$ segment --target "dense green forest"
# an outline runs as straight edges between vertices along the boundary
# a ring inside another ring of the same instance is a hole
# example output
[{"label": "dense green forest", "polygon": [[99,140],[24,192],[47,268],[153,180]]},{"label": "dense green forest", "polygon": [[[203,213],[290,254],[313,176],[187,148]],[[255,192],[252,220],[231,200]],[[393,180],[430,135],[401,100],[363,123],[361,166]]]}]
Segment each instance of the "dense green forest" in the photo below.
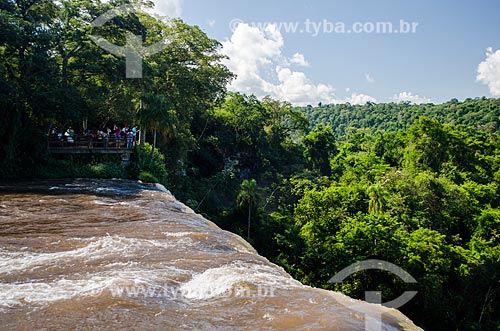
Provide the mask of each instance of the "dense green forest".
[{"label": "dense green forest", "polygon": [[425,116],[436,119],[443,123],[473,127],[488,130],[496,130],[499,124],[500,112],[500,99],[488,99],[484,98],[470,99],[460,102],[455,99],[440,105],[428,104],[416,105],[409,102],[376,104],[370,102],[365,105],[352,105],[348,104],[326,105],[320,104],[316,107],[310,106],[298,108],[308,117],[312,124],[324,124],[332,127],[336,138],[340,138],[346,135],[351,128],[370,128],[376,130],[394,131],[407,129],[420,117]]},{"label": "dense green forest", "polygon": [[[226,87],[234,76],[221,64],[220,43],[207,37],[200,29],[177,20],[168,22],[137,12],[117,17],[97,31],[111,41],[124,44],[127,31],[142,35],[146,44],[157,43],[159,36],[168,35],[172,41],[164,51],[144,59],[144,79],[125,79],[125,59],[107,53],[93,43],[89,37],[96,32],[89,24],[107,10],[128,1],[62,0],[0,0],[0,109],[3,121],[0,127],[0,178],[91,176],[137,178],[165,183],[178,198],[222,227],[243,236],[265,256],[282,266],[297,279],[312,286],[338,290],[357,298],[364,298],[364,290],[381,290],[385,301],[397,297],[406,290],[416,290],[420,293],[401,310],[426,330],[500,330],[500,162],[500,99],[470,99],[460,102],[456,100],[440,105],[385,104],[337,105],[297,108],[286,102],[227,92]],[[86,126],[95,129],[114,124],[138,124],[150,144],[137,147],[130,168],[124,168],[113,159],[53,158],[47,151],[47,138],[52,128],[74,127],[78,133]],[[327,283],[331,277],[347,266],[366,259],[382,259],[398,265],[417,279],[418,283],[409,285],[385,272],[359,272],[340,284]]]},{"label": "dense green forest", "polygon": [[[184,160],[188,151],[195,148],[198,128],[206,122],[207,110],[224,98],[225,88],[232,75],[219,61],[224,57],[219,53],[220,43],[207,37],[198,27],[190,26],[178,20],[166,22],[141,12],[133,12],[125,16],[118,16],[100,28],[92,28],[91,24],[95,19],[109,10],[130,1],[118,1],[70,0],[64,1],[42,0],[1,0],[0,5],[0,107],[4,124],[0,128],[0,138],[3,143],[0,152],[0,176],[10,177],[22,174],[37,175],[38,164],[46,155],[46,137],[53,127],[64,130],[72,125],[77,133],[84,131],[83,122],[87,127],[95,130],[107,125],[131,125],[136,122],[149,132],[150,139],[153,131],[168,139],[170,151],[175,151],[175,160]],[[128,34],[143,35],[144,45],[150,45],[162,40],[164,35],[168,35],[170,42],[162,52],[147,57],[143,64],[143,79],[125,79],[125,58],[115,56],[98,47],[91,39],[91,35],[101,35],[109,41],[118,45],[124,45]],[[137,112],[142,101],[142,112]]]}]

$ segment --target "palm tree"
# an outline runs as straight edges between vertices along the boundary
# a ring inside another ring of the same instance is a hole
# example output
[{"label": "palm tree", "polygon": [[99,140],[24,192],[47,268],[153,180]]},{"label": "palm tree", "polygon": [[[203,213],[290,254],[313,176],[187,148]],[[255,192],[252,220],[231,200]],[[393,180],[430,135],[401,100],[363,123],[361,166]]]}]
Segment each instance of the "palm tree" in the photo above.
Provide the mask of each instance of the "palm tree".
[{"label": "palm tree", "polygon": [[388,192],[384,189],[382,185],[378,184],[373,184],[375,185],[370,186],[366,191],[370,199],[369,201],[368,212],[372,214],[378,214],[382,213],[385,206],[387,202]]},{"label": "palm tree", "polygon": [[238,195],[237,200],[239,206],[241,207],[248,206],[248,217],[247,234],[247,238],[250,239],[251,219],[251,215],[252,207],[257,204],[258,195],[257,188],[257,182],[253,179],[249,181],[245,179],[241,185],[241,189]]},{"label": "palm tree", "polygon": [[163,94],[159,94],[147,93],[144,97],[141,103],[141,107],[137,114],[137,118],[143,130],[149,129],[153,130],[153,140],[152,157],[154,156],[154,152],[156,147],[157,135],[158,130],[162,130],[171,129],[174,125],[176,121],[176,116],[173,111],[173,105],[167,100]]}]

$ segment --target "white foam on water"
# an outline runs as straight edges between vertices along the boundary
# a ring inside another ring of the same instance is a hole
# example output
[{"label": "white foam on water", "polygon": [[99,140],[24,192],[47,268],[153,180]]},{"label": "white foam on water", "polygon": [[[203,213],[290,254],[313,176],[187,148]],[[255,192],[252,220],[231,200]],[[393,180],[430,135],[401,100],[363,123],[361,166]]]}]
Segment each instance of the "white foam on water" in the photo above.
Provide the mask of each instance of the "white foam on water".
[{"label": "white foam on water", "polygon": [[[59,279],[55,281],[47,282],[11,283],[0,283],[0,307],[7,308],[29,304],[44,305],[61,300],[68,300],[77,297],[81,297],[98,296],[108,289],[114,297],[115,296],[127,295],[141,293],[136,290],[150,288],[155,290],[162,286],[168,282],[172,282],[178,276],[190,272],[174,267],[167,267],[159,269],[150,270],[138,269],[125,269],[132,264],[115,264],[110,265],[116,269],[95,274],[87,274],[81,279]],[[123,268],[118,270],[117,267]],[[142,294],[146,294],[145,290]]]},{"label": "white foam on water", "polygon": [[0,291],[2,295],[0,298],[0,306],[5,308],[34,303],[44,304],[60,300],[70,299],[84,293],[99,293],[108,285],[96,280],[66,280],[62,279],[51,283],[24,283],[10,284],[0,283]]},{"label": "white foam on water", "polygon": [[167,237],[187,237],[191,235],[198,234],[194,232],[161,232]]},{"label": "white foam on water", "polygon": [[95,205],[111,206],[116,205],[116,203],[112,203],[100,200],[95,200],[93,201]]},{"label": "white foam on water", "polygon": [[63,185],[66,187],[85,187],[85,185],[84,184],[72,183],[68,183]]},{"label": "white foam on water", "polygon": [[0,274],[10,274],[17,271],[29,271],[37,268],[49,266],[60,265],[64,263],[72,264],[98,260],[115,256],[133,256],[150,249],[166,249],[178,246],[189,246],[194,242],[189,238],[183,238],[180,240],[174,241],[167,239],[158,239],[160,240],[130,238],[118,236],[105,236],[107,237],[84,239],[74,239],[88,242],[85,246],[71,250],[49,253],[39,253],[26,251],[18,252],[20,251],[13,252],[0,249]]},{"label": "white foam on water", "polygon": [[252,284],[261,287],[272,287],[277,288],[303,286],[302,284],[289,276],[280,272],[279,269],[264,265],[245,262],[236,262],[231,264],[215,268],[209,269],[202,273],[196,275],[189,281],[181,285],[180,289],[185,298],[197,300],[205,300],[217,297],[223,297],[228,293],[235,291],[235,287],[239,284]]},{"label": "white foam on water", "polygon": [[167,189],[166,189],[164,185],[157,183],[153,185],[160,191],[164,193],[166,193],[170,195],[172,195],[170,191]]}]

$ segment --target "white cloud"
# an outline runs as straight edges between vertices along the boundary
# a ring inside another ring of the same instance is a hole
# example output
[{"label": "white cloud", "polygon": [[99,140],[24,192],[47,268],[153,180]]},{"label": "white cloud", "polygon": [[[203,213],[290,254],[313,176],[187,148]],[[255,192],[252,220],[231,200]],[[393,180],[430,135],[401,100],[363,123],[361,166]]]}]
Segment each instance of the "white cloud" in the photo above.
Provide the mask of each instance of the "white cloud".
[{"label": "white cloud", "polygon": [[297,105],[302,105],[313,104],[317,102],[334,103],[333,94],[335,90],[332,86],[324,84],[315,84],[302,72],[293,71],[288,68],[282,68],[278,66],[276,72],[280,83],[270,86],[271,95],[280,99],[289,101]]},{"label": "white cloud", "polygon": [[209,27],[214,27],[216,25],[216,21],[214,20],[207,20],[207,23]]},{"label": "white cloud", "polygon": [[477,80],[482,83],[488,85],[491,95],[499,97],[500,95],[500,49],[493,53],[493,49],[491,47],[487,49],[486,57],[485,61],[481,62],[478,67],[478,71]]},{"label": "white cloud", "polygon": [[366,81],[369,83],[374,83],[375,81],[374,77],[369,73],[366,73],[365,76]]},{"label": "white cloud", "polygon": [[308,61],[305,59],[304,55],[299,53],[295,53],[290,60],[291,63],[294,64],[305,67],[307,67],[310,65]]},{"label": "white cloud", "polygon": [[160,15],[175,18],[181,17],[182,13],[182,6],[183,0],[154,0],[152,1],[156,4],[155,5],[154,11]]},{"label": "white cloud", "polygon": [[312,82],[304,72],[291,70],[290,66],[294,64],[304,66],[309,64],[301,53],[294,54],[291,58],[287,58],[282,52],[284,45],[284,39],[275,25],[268,25],[264,31],[243,23],[238,25],[230,39],[223,42],[223,53],[230,58],[224,63],[237,77],[230,86],[231,90],[250,94],[254,94],[258,97],[269,95],[274,98],[285,100],[297,105],[315,104],[319,102],[328,103],[334,103],[338,101],[335,97],[335,89],[330,85]]},{"label": "white cloud", "polygon": [[424,97],[420,97],[419,95],[414,95],[410,92],[402,92],[398,94],[393,96],[393,100],[398,103],[403,102],[410,102],[415,104],[419,104],[432,103],[432,100],[428,98]]},{"label": "white cloud", "polygon": [[273,62],[281,58],[281,49],[284,43],[282,36],[275,27],[270,26],[264,31],[249,26],[245,24],[239,24],[235,30],[230,40],[222,42],[223,47],[222,52],[230,58],[224,62],[230,70],[238,76],[232,83],[230,89],[246,93],[253,93],[260,97],[270,93],[271,83],[261,77],[266,74],[274,74],[272,66]]},{"label": "white cloud", "polygon": [[351,97],[347,98],[343,100],[337,100],[336,104],[337,103],[349,103],[355,105],[363,105],[367,103],[368,102],[376,103],[377,101],[376,99],[370,96],[363,94],[352,94]]}]

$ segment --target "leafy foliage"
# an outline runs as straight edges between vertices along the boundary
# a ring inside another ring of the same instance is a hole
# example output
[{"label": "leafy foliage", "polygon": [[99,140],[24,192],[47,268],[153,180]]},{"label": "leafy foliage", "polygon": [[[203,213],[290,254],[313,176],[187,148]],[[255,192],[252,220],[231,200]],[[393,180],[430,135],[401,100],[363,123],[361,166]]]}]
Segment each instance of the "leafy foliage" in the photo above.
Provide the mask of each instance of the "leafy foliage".
[{"label": "leafy foliage", "polygon": [[[170,147],[170,155],[181,163],[187,161],[187,152],[194,147],[195,140],[191,127],[193,119],[203,118],[208,110],[221,101],[226,91],[225,87],[232,76],[228,69],[219,62],[225,57],[219,53],[220,43],[207,37],[199,28],[187,25],[179,20],[167,21],[139,12],[116,17],[102,27],[92,29],[91,23],[98,17],[116,6],[129,3],[140,4],[136,1],[120,0],[107,3],[96,0],[41,0],[25,1],[3,0],[0,9],[0,107],[5,124],[0,127],[0,138],[3,143],[0,149],[0,177],[8,177],[35,172],[40,161],[45,159],[47,137],[52,128],[65,129],[72,125],[78,133],[83,134],[86,128],[98,129],[117,124],[122,126],[140,122],[144,125],[143,135],[147,129],[164,133],[157,145]],[[143,60],[143,80],[125,79],[125,58],[109,54],[94,43],[90,37],[98,33],[113,44],[124,45],[128,32],[142,36],[145,45],[156,43],[167,37],[171,41],[165,50]],[[145,111],[136,116],[142,99]],[[144,0],[141,4],[146,7],[152,3]],[[168,123],[169,130],[163,130],[164,122]],[[155,142],[156,133],[147,140]]]},{"label": "leafy foliage", "polygon": [[50,159],[42,166],[38,169],[36,175],[47,178],[128,178],[129,175],[126,167],[123,166],[120,157],[112,156],[95,155],[91,159],[87,155],[83,158],[80,156],[61,157],[57,159]]},{"label": "leafy foliage", "polygon": [[[285,197],[282,201],[296,200],[295,204],[284,206],[272,216],[273,221],[280,225],[281,231],[275,235],[277,250],[276,257],[295,277],[311,285],[340,290],[349,295],[363,299],[365,291],[380,290],[387,302],[407,290],[418,290],[419,296],[401,309],[420,325],[429,330],[496,330],[500,324],[498,313],[500,306],[500,278],[499,267],[498,232],[499,181],[495,176],[499,154],[498,133],[448,125],[423,117],[406,130],[397,133],[359,129],[350,131],[348,136],[342,137],[338,149],[340,153],[329,161],[333,171],[329,181],[321,182],[298,178],[280,192]],[[367,259],[381,259],[397,264],[418,279],[417,286],[411,287],[385,273],[365,271],[352,276],[343,284],[328,284],[329,278],[350,264]],[[386,153],[395,145],[400,147],[388,159]]]},{"label": "leafy foliage", "polygon": [[165,156],[157,149],[153,154],[154,148],[149,144],[147,143],[142,145],[136,146],[132,159],[132,174],[139,179],[146,182],[157,182],[166,185],[167,183],[167,171],[165,165]]},{"label": "leafy foliage", "polygon": [[351,128],[359,129],[368,128],[374,131],[381,130],[393,132],[408,129],[414,122],[422,117],[426,117],[457,126],[462,125],[491,132],[496,131],[500,123],[500,99],[489,99],[484,98],[468,99],[463,102],[454,99],[446,103],[437,105],[431,104],[415,105],[408,102],[398,103],[386,103],[380,104],[368,103],[364,105],[339,104],[333,105],[321,105],[317,107],[310,106],[297,108],[305,114],[314,127],[319,124],[330,126],[333,130],[336,138],[345,137]]}]

